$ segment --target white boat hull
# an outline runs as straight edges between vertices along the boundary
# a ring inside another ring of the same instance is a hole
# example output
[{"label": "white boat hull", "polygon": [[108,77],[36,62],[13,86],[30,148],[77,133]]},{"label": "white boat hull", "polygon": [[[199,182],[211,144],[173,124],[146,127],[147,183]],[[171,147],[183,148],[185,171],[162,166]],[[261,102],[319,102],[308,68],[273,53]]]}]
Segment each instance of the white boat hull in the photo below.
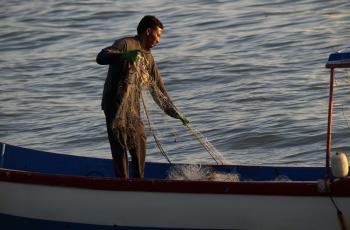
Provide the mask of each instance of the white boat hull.
[{"label": "white boat hull", "polygon": [[[147,178],[142,180],[133,179],[123,180],[113,178],[112,162],[109,160],[48,153],[6,145],[2,145],[2,152],[0,172],[0,229],[21,230],[25,229],[48,230],[64,229],[75,230],[162,230],[199,229],[203,230],[226,229],[259,229],[263,230],[284,229],[340,229],[340,222],[337,215],[337,209],[341,210],[344,223],[350,223],[350,178],[337,179],[329,181],[329,186],[321,186],[325,172],[324,168],[302,167],[285,167],[237,166],[233,165],[211,166],[212,171],[239,174],[241,181],[233,182],[174,180],[166,179],[166,173],[170,168],[169,164],[155,163],[147,163]],[[283,178],[283,181],[275,181],[274,178]]]},{"label": "white boat hull", "polygon": [[[41,220],[98,225],[117,226],[190,229],[310,229],[336,229],[340,226],[337,218],[336,211],[329,197],[325,196],[316,197],[256,195],[224,194],[171,193],[163,192],[123,191],[111,191],[66,187],[60,187],[45,185],[14,183],[10,182],[0,182],[0,213],[10,215]],[[346,221],[350,223],[350,198],[344,197],[336,197],[335,201],[346,216]]]}]

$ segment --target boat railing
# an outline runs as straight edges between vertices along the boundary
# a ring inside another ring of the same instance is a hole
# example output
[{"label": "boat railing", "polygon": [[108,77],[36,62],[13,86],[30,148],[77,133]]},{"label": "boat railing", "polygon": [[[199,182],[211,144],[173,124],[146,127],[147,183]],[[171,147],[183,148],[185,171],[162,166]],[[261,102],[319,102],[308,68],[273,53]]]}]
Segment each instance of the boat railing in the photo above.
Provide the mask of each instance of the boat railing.
[{"label": "boat railing", "polygon": [[330,54],[329,58],[326,64],[326,68],[330,69],[330,76],[329,93],[328,116],[327,136],[326,157],[326,178],[331,178],[331,171],[330,164],[332,144],[332,134],[333,120],[334,98],[334,93],[335,73],[336,73],[335,69],[340,68],[350,68],[350,52],[345,50],[342,50],[335,53]]}]

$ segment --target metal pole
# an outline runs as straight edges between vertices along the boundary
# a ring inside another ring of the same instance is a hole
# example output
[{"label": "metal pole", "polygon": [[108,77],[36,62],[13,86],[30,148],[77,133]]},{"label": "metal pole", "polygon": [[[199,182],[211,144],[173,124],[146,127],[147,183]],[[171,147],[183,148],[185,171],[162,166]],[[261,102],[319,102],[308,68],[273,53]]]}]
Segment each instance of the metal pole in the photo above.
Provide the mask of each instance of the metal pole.
[{"label": "metal pole", "polygon": [[330,159],[331,151],[332,131],[332,126],[333,106],[333,94],[335,75],[335,69],[333,68],[331,68],[330,75],[330,84],[329,99],[328,118],[327,140],[326,165],[326,170],[327,176],[329,179],[331,175],[330,168]]}]

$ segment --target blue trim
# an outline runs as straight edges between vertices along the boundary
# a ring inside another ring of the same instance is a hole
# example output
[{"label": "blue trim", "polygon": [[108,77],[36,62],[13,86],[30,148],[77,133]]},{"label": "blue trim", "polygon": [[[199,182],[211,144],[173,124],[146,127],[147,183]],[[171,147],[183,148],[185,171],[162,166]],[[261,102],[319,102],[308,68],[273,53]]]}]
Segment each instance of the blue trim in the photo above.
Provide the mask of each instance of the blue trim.
[{"label": "blue trim", "polygon": [[89,225],[85,224],[81,224],[62,222],[50,221],[33,219],[14,216],[10,215],[0,214],[1,229],[16,230],[32,229],[39,230],[62,230],[66,229],[73,230],[114,230],[119,229],[112,226]]},{"label": "blue trim", "polygon": [[113,170],[111,160],[107,159],[85,157],[69,155],[59,154],[35,150],[9,145],[6,145],[6,158],[3,167],[9,169],[21,170],[28,171],[55,174],[74,175],[85,176],[108,177],[113,177]]},{"label": "blue trim", "polygon": [[329,58],[327,62],[326,67],[331,67],[337,65],[347,65],[343,67],[350,67],[350,52],[346,52],[338,51],[340,52],[333,53],[329,55]]},{"label": "blue trim", "polygon": [[338,52],[330,54],[328,61],[330,62],[339,61],[344,61],[348,60],[349,62],[350,58],[350,53],[348,52],[344,53],[340,52]]},{"label": "blue trim", "polygon": [[[64,229],[71,230],[185,230],[187,229],[171,228],[136,227],[118,226],[112,226],[100,225],[84,224],[64,222],[54,221],[41,220],[29,218],[20,217],[11,215],[0,214],[0,223],[1,229],[16,230],[32,229],[39,230],[66,230]],[[197,230],[207,230],[205,229],[195,229]]]},{"label": "blue trim", "polygon": [[[6,156],[3,160],[3,168],[43,173],[52,174],[57,174],[83,176],[106,177],[114,177],[113,163],[111,159],[106,159],[59,154],[35,150],[10,145],[6,145]],[[325,174],[325,167],[296,167],[274,166],[253,166],[231,165],[205,165],[202,167],[209,167],[218,172],[240,174],[240,181],[262,181],[275,180],[278,176],[286,177],[291,180],[296,181],[316,181],[323,178]],[[157,163],[147,162],[145,166],[145,178],[150,179],[166,179],[171,165],[167,163]]]}]

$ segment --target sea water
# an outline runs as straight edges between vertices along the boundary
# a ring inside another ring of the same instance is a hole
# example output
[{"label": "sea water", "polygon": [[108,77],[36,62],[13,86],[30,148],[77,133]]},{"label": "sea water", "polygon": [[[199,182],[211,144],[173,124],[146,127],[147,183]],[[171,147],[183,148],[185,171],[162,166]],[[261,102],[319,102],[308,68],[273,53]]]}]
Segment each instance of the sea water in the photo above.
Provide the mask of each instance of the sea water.
[{"label": "sea water", "polygon": [[[350,36],[350,2],[346,0],[329,1],[321,0],[293,1],[289,0],[275,1],[242,0],[202,1],[138,1],[48,1],[38,0],[34,1],[3,1],[0,10],[0,80],[0,141],[29,148],[68,154],[111,158],[103,113],[100,108],[100,103],[107,67],[96,65],[95,57],[101,49],[112,44],[114,40],[124,36],[135,35],[137,24],[143,15],[150,14],[158,16],[165,26],[160,45],[152,51],[168,92],[176,106],[217,150],[223,157],[231,162],[243,164],[304,165],[323,165],[325,158],[329,70],[324,68],[329,54],[349,46]],[[156,125],[160,139],[165,147],[172,162],[182,162],[215,163],[211,157],[179,121],[162,115],[157,106],[152,106],[152,120]],[[337,76],[334,134],[334,149],[346,152],[350,150],[349,139],[349,88],[347,71],[337,71]],[[157,148],[153,140],[149,135],[147,161],[167,162]]]}]

